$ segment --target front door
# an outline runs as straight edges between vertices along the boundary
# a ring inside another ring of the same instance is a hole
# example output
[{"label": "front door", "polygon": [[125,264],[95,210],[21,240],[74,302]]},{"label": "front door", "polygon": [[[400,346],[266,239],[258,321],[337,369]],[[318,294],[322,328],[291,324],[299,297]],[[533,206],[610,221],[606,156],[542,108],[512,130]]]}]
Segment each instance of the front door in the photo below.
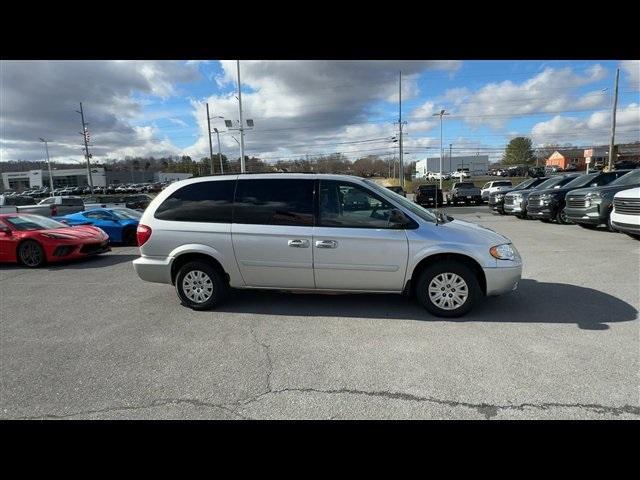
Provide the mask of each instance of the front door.
[{"label": "front door", "polygon": [[364,187],[349,182],[320,180],[319,193],[319,214],[313,234],[315,283],[318,289],[354,290],[403,291],[408,257],[408,240],[404,230],[390,228],[389,220],[393,206],[377,195]]},{"label": "front door", "polygon": [[232,226],[232,239],[236,260],[245,284],[253,287],[314,288],[312,239],[313,225],[314,179],[296,179],[256,178],[256,179],[238,179],[234,207],[234,218]]}]

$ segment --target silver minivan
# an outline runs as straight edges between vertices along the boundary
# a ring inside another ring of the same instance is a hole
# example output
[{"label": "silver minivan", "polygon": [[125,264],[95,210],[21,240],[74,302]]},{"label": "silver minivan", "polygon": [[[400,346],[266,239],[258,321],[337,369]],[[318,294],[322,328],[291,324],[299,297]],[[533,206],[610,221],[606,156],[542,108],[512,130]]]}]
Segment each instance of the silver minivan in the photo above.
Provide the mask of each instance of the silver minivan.
[{"label": "silver minivan", "polygon": [[458,317],[467,313],[484,296],[498,295],[516,289],[521,276],[522,262],[518,252],[509,239],[487,228],[422,208],[404,197],[369,180],[351,176],[314,174],[277,174],[228,175],[197,178],[175,182],[158,194],[142,215],[137,234],[141,256],[132,263],[142,280],[174,285],[182,304],[196,310],[210,309],[223,301],[230,288],[392,293],[414,295],[430,313],[444,317]]}]

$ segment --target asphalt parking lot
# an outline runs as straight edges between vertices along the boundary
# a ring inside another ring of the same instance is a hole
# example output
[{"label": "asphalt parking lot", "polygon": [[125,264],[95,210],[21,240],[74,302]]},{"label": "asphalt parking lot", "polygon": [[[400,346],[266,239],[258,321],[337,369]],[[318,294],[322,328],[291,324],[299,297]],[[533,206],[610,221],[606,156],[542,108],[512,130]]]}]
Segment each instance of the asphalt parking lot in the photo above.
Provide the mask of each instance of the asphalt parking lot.
[{"label": "asphalt parking lot", "polygon": [[111,253],[82,262],[31,270],[10,266],[0,266],[1,384],[0,417],[9,419],[428,419],[640,419],[640,341],[638,315],[640,300],[640,242],[625,235],[492,215],[486,206],[447,208],[454,217],[480,223],[510,237],[523,256],[524,270],[519,289],[509,295],[489,299],[463,319],[448,320],[432,317],[413,301],[397,295],[314,295],[273,292],[235,291],[225,305],[212,312],[194,312],[181,306],[172,287],[141,282],[130,264],[137,255],[137,248],[115,247]]}]

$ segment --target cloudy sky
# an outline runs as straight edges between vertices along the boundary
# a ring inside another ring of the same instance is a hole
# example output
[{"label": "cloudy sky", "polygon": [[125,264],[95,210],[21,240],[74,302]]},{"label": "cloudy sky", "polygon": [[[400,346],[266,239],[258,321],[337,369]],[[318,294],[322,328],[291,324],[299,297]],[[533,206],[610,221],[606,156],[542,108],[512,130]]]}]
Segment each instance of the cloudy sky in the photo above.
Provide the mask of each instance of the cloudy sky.
[{"label": "cloudy sky", "polygon": [[[583,145],[608,143],[615,71],[620,66],[617,141],[640,141],[640,61],[580,61],[241,61],[244,118],[253,119],[256,127],[245,135],[246,154],[274,161],[339,151],[353,158],[369,154],[394,155],[398,146],[389,140],[397,133],[398,109],[398,71],[403,71],[402,114],[406,124],[405,150],[413,160],[439,154],[440,123],[432,114],[444,108],[451,114],[444,119],[444,145],[452,144],[454,153],[488,153],[494,159],[512,136],[529,135],[537,145],[553,143]],[[133,156],[189,155],[197,159],[208,155],[205,102],[209,103],[212,117],[222,116],[235,122],[238,118],[236,61],[0,61],[0,161],[43,159],[44,153],[39,137],[50,138],[50,155],[57,160],[80,163],[83,159],[79,104],[82,100],[91,136],[91,150],[95,160]],[[223,154],[238,158],[237,132],[227,132],[222,119],[214,118],[211,126],[220,129]]]}]

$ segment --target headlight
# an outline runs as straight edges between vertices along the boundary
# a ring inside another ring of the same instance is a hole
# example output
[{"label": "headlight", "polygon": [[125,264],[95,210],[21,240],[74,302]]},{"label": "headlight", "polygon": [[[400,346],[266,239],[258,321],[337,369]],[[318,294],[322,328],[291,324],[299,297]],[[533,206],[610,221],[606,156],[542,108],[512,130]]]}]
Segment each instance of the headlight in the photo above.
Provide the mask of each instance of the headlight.
[{"label": "headlight", "polygon": [[494,194],[495,199],[499,200],[503,198],[504,196],[504,194]]},{"label": "headlight", "polygon": [[514,194],[513,196],[514,200],[518,201],[522,200],[522,194]]},{"label": "headlight", "polygon": [[514,247],[510,244],[501,244],[503,245],[498,245],[490,248],[490,253],[494,258],[502,260],[515,260],[517,253]]},{"label": "headlight", "polygon": [[599,192],[591,192],[586,195],[586,198],[593,200],[596,199],[601,199],[602,197],[601,193]]}]

